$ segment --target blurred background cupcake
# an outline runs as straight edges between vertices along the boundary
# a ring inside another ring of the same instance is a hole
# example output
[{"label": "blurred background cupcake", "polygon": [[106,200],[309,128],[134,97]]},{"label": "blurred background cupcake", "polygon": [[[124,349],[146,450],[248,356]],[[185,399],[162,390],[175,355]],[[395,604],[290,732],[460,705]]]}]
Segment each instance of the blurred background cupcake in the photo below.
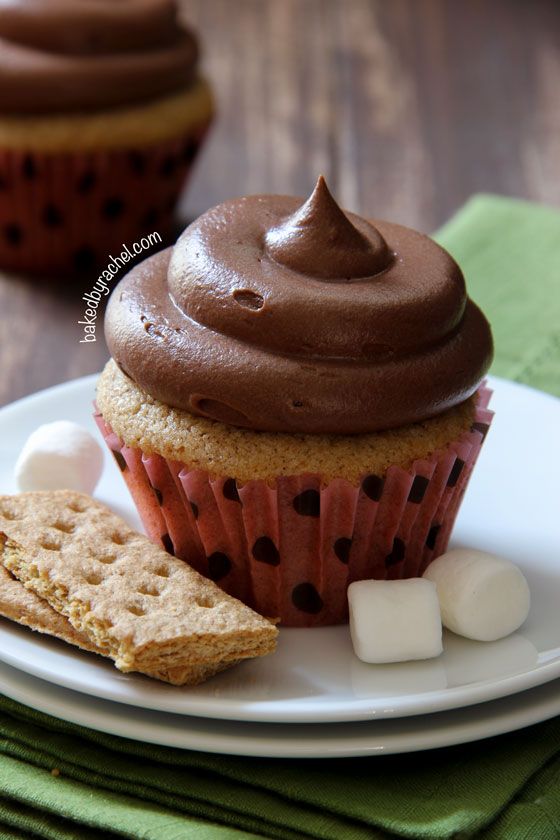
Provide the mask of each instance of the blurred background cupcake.
[{"label": "blurred background cupcake", "polygon": [[112,357],[97,386],[98,424],[121,470],[150,537],[261,613],[296,627],[341,623],[347,619],[347,586],[354,580],[416,577],[444,550],[492,415],[487,408],[490,392],[480,384],[492,358],[492,336],[484,315],[467,296],[462,272],[448,253],[429,238],[401,225],[364,219],[340,210],[321,177],[309,200],[268,194],[231,200],[209,210],[187,228],[175,246],[145,260],[120,281],[108,304],[105,329]]},{"label": "blurred background cupcake", "polygon": [[0,22],[0,264],[3,268],[44,274],[90,272],[106,262],[109,253],[155,230],[165,239],[172,229],[174,207],[212,119],[213,105],[209,84],[198,74],[199,47],[195,35],[178,21],[175,0],[87,0],[79,3],[62,0],[13,0],[1,7]]}]

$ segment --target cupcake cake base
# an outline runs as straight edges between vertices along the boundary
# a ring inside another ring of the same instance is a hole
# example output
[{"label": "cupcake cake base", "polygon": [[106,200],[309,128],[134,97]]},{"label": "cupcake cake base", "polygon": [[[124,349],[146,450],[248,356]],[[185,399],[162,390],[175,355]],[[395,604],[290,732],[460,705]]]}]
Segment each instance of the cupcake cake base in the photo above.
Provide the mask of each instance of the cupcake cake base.
[{"label": "cupcake cake base", "polygon": [[[97,423],[121,470],[150,538],[219,584],[225,590],[267,617],[278,618],[286,626],[316,626],[342,623],[348,619],[346,588],[353,580],[420,577],[428,564],[446,549],[458,509],[493,415],[488,408],[491,391],[483,385],[460,416],[458,434],[405,465],[391,464],[384,471],[356,473],[352,478],[308,472],[245,480],[242,472],[220,476],[195,464],[168,457],[170,453],[149,451],[150,446],[129,445],[114,431],[105,412],[96,412]],[[131,400],[138,389],[118,371],[114,371],[122,395],[126,389]],[[444,424],[436,418],[422,425],[434,424],[434,435]],[[132,429],[127,443],[140,442]],[[107,402],[107,392],[102,386],[100,404]],[[158,412],[159,404],[152,400],[149,407]],[[221,425],[193,418],[212,427]]]}]

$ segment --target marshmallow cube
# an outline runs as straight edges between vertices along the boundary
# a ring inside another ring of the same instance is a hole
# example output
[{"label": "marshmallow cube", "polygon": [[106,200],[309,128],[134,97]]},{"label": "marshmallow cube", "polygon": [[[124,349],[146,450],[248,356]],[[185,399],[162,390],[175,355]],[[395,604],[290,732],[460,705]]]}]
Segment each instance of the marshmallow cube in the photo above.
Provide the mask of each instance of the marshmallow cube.
[{"label": "marshmallow cube", "polygon": [[93,436],[84,428],[73,422],[61,420],[39,426],[26,441],[15,466],[15,476],[20,491],[30,491],[64,489],[70,489],[91,494],[97,485],[103,469],[104,457],[103,451]]},{"label": "marshmallow cube", "polygon": [[443,554],[429,565],[423,577],[435,584],[440,602],[442,620],[445,627],[462,636],[479,641],[494,641],[513,633],[527,618],[530,605],[530,591],[526,580],[521,571],[512,562],[488,553],[472,549],[454,549]]},{"label": "marshmallow cube", "polygon": [[356,655],[363,662],[376,664],[433,658],[442,653],[442,629],[439,604],[435,585],[421,578],[399,580],[365,580],[353,582],[348,589],[351,637]]}]

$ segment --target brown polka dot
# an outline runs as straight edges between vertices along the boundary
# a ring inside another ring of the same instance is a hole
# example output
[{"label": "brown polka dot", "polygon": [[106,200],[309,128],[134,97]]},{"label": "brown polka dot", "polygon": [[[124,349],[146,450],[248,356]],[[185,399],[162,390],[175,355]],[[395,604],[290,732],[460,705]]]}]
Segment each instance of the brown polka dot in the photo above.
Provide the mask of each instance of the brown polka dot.
[{"label": "brown polka dot", "polygon": [[114,196],[105,200],[102,206],[102,213],[106,218],[115,219],[121,216],[124,210],[124,203],[122,199],[116,196]]},{"label": "brown polka dot", "polygon": [[229,477],[223,484],[222,492],[224,497],[229,500],[241,503],[235,479]]},{"label": "brown polka dot", "polygon": [[114,458],[120,469],[123,473],[127,468],[127,464],[125,459],[121,452],[119,451],[112,450],[112,455],[113,453]]},{"label": "brown polka dot", "polygon": [[160,175],[165,178],[170,177],[176,172],[177,166],[178,161],[172,156],[168,154],[163,160],[160,166],[159,171]]},{"label": "brown polka dot", "polygon": [[170,554],[174,555],[174,546],[170,536],[167,532],[161,537],[161,541],[165,550]]},{"label": "brown polka dot", "polygon": [[384,479],[374,474],[369,474],[362,480],[362,484],[361,486],[364,493],[367,497],[374,501],[379,501],[383,491],[384,483]]},{"label": "brown polka dot", "polygon": [[474,422],[471,427],[471,431],[477,431],[482,434],[482,438],[484,441],[489,428],[489,424],[478,422]]},{"label": "brown polka dot", "polygon": [[447,487],[454,487],[456,484],[465,464],[464,460],[457,458],[450,472],[447,482]]},{"label": "brown polka dot", "polygon": [[260,536],[255,542],[252,549],[253,557],[258,561],[269,565],[276,566],[280,564],[280,555],[276,546],[270,537],[266,536]]},{"label": "brown polka dot", "polygon": [[298,514],[304,516],[319,517],[320,513],[320,493],[316,490],[310,489],[304,491],[295,497],[293,501],[293,507]]},{"label": "brown polka dot", "polygon": [[386,557],[385,562],[386,568],[398,564],[404,560],[405,552],[405,545],[402,539],[395,537],[394,539],[391,553]]},{"label": "brown polka dot", "polygon": [[228,556],[224,552],[213,552],[207,559],[208,563],[208,577],[215,582],[216,582],[222,579],[231,571],[232,565]]},{"label": "brown polka dot", "polygon": [[414,479],[408,495],[408,501],[412,503],[419,504],[423,499],[429,484],[429,479],[418,474]]},{"label": "brown polka dot", "polygon": [[193,161],[196,156],[199,146],[199,142],[195,140],[190,140],[185,143],[182,150],[181,155],[182,161],[187,164],[189,164]]},{"label": "brown polka dot", "polygon": [[146,228],[150,228],[154,226],[159,222],[160,215],[157,209],[152,207],[145,213],[142,219],[142,226]]},{"label": "brown polka dot", "polygon": [[43,223],[48,227],[57,227],[62,225],[63,221],[62,214],[56,206],[52,204],[47,204],[43,210],[42,219],[43,217]]},{"label": "brown polka dot", "polygon": [[433,524],[430,529],[426,541],[426,545],[429,549],[434,550],[439,533],[441,528],[441,524]]},{"label": "brown polka dot", "polygon": [[352,543],[352,539],[347,537],[341,537],[336,540],[333,546],[334,553],[341,562],[348,565],[351,547]]},{"label": "brown polka dot", "polygon": [[163,496],[162,491],[152,485],[152,489],[157,499],[159,506],[163,505]]},{"label": "brown polka dot", "polygon": [[191,510],[195,519],[198,519],[199,514],[199,510],[198,505],[194,502],[191,501],[190,504]]},{"label": "brown polka dot", "polygon": [[310,614],[317,614],[323,609],[323,602],[317,590],[313,584],[308,582],[304,582],[294,587],[292,594],[292,602],[297,609]]},{"label": "brown polka dot", "polygon": [[95,186],[97,181],[97,177],[94,171],[86,171],[81,175],[76,184],[76,189],[79,194],[87,194],[91,192]]},{"label": "brown polka dot", "polygon": [[143,154],[137,150],[133,150],[129,152],[128,158],[131,170],[138,175],[143,175],[146,170],[146,160]]},{"label": "brown polka dot", "polygon": [[75,252],[73,258],[75,269],[79,272],[88,272],[93,269],[96,263],[96,255],[92,248],[88,246],[83,246]]},{"label": "brown polka dot", "polygon": [[8,244],[13,246],[17,246],[21,244],[23,237],[23,233],[21,228],[18,224],[14,223],[9,223],[4,226],[4,230],[3,230],[5,239]]},{"label": "brown polka dot", "polygon": [[37,174],[37,168],[34,160],[29,154],[24,157],[22,168],[22,172],[25,178],[29,180],[33,180]]}]

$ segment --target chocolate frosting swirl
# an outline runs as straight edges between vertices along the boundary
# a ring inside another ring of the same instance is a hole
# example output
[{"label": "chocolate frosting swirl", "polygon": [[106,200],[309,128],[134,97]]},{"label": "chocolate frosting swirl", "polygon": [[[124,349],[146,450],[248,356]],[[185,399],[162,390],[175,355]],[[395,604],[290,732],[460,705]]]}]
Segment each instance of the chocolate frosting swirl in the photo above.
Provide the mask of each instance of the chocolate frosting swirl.
[{"label": "chocolate frosting swirl", "polygon": [[492,341],[489,325],[479,309],[467,298],[462,272],[448,253],[426,236],[399,225],[378,221],[372,223],[339,209],[321,177],[307,202],[287,196],[252,196],[229,201],[208,211],[186,229],[174,247],[145,260],[122,280],[110,299],[106,319],[106,336],[111,353],[123,371],[153,397],[169,405],[230,424],[258,430],[304,433],[365,433],[427,419],[463,401],[475,391],[492,359]]},{"label": "chocolate frosting swirl", "polygon": [[175,0],[33,0],[0,0],[0,113],[33,114],[95,110],[136,103],[173,92],[189,83],[194,77],[198,54],[197,43],[192,33],[179,25]]}]

